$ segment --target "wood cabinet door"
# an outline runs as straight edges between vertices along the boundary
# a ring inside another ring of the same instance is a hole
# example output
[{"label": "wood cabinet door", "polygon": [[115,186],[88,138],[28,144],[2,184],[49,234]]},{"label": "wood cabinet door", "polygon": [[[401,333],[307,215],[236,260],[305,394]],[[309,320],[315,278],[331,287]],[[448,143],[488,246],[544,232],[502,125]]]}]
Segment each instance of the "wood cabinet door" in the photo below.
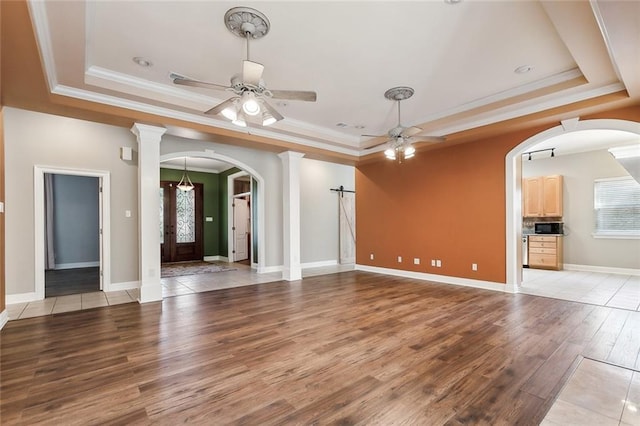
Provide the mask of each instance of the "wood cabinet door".
[{"label": "wood cabinet door", "polygon": [[523,217],[539,217],[543,215],[542,204],[542,195],[543,185],[542,178],[538,177],[534,178],[527,178],[523,180]]},{"label": "wood cabinet door", "polygon": [[543,187],[542,191],[543,197],[543,216],[560,217],[563,215],[563,189],[562,176],[555,175],[553,176],[547,176],[543,177]]}]

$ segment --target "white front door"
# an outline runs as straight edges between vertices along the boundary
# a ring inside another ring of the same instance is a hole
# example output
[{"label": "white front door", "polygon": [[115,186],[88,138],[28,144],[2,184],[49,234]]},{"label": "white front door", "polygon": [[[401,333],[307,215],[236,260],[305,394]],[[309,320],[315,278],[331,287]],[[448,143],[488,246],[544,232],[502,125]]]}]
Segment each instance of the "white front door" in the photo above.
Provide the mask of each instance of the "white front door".
[{"label": "white front door", "polygon": [[234,198],[233,203],[233,223],[234,245],[233,261],[240,261],[248,259],[249,255],[248,245],[248,241],[250,225],[249,202],[247,199],[241,198]]}]

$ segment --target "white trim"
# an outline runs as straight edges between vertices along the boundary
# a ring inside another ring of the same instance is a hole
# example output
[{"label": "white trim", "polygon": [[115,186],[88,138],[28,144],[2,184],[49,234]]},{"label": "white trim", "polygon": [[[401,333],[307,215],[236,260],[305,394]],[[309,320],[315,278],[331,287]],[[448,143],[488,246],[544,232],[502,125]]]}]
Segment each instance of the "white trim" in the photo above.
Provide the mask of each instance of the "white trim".
[{"label": "white trim", "polygon": [[263,268],[258,267],[257,273],[260,274],[265,273],[269,273],[282,272],[283,270],[283,265],[279,265],[275,266],[269,266],[261,267]]},{"label": "white trim", "polygon": [[44,204],[44,173],[96,177],[101,180],[102,188],[102,211],[100,212],[102,220],[102,244],[101,251],[103,255],[101,268],[102,272],[102,291],[110,291],[111,278],[110,221],[111,214],[110,207],[110,172],[97,170],[77,169],[39,165],[34,165],[34,243],[35,293],[38,300],[43,300],[45,296],[45,267],[44,254],[45,250],[44,233],[44,219],[45,215]]},{"label": "white trim", "polygon": [[589,265],[569,264],[564,263],[563,266],[564,270],[574,271],[593,272],[613,274],[640,276],[640,269],[599,266]]},{"label": "white trim", "polygon": [[595,119],[591,120],[578,121],[572,129],[568,131],[561,125],[556,126],[539,133],[527,139],[512,149],[505,157],[505,165],[506,231],[506,283],[508,288],[518,291],[522,281],[521,252],[522,223],[521,208],[521,181],[522,153],[531,147],[552,137],[576,131],[591,130],[620,130],[640,135],[640,123],[631,121],[615,119]]},{"label": "white trim", "polygon": [[276,133],[266,130],[262,127],[254,127],[240,128],[223,119],[214,119],[193,114],[120,98],[58,84],[51,90],[52,94],[60,95],[127,109],[175,119],[234,131],[240,134],[250,134],[293,143],[305,146],[328,150],[348,155],[358,156],[360,151],[358,147],[347,147],[343,145],[330,145],[325,142],[318,142],[308,139],[283,133]]},{"label": "white trim", "polygon": [[7,323],[9,318],[7,308],[0,313],[0,331]]},{"label": "white trim", "polygon": [[5,301],[7,305],[11,304],[24,303],[40,300],[44,298],[39,298],[37,292],[28,292],[30,293],[10,294],[6,294]]},{"label": "white trim", "polygon": [[204,256],[203,260],[206,261],[218,261],[229,262],[228,257],[224,256],[216,255],[212,256]]},{"label": "white trim", "polygon": [[[240,171],[227,176],[227,232],[228,236],[227,247],[228,257],[232,263],[235,261],[234,250],[233,251],[234,246],[233,223],[234,216],[233,199],[236,195],[234,193],[234,181],[236,178],[249,175],[244,170]],[[253,258],[252,253],[249,253],[249,258],[253,263]],[[250,220],[253,225],[253,219],[250,212]],[[250,180],[250,186],[253,184]],[[253,241],[251,247],[253,246]]]},{"label": "white trim", "polygon": [[55,264],[55,269],[57,270],[70,269],[82,268],[97,267],[101,266],[99,261],[93,261],[91,262],[83,262],[71,263],[59,264]]},{"label": "white trim", "polygon": [[355,264],[355,270],[370,272],[387,275],[397,276],[401,277],[454,285],[477,288],[502,292],[512,292],[505,284],[487,281],[456,277],[410,271]]},{"label": "white trim", "polygon": [[640,157],[640,144],[633,144],[635,145],[622,146],[609,148],[608,150],[616,159],[635,158]]},{"label": "white trim", "polygon": [[50,91],[58,85],[57,73],[51,41],[52,40],[48,23],[48,18],[46,10],[46,4],[42,1],[31,0],[27,2],[28,8],[36,35],[37,42],[45,71],[45,73]]},{"label": "white trim", "polygon": [[595,232],[591,234],[593,238],[598,239],[640,239],[640,234],[637,233],[631,234],[615,233]]},{"label": "white trim", "polygon": [[301,267],[302,269],[315,268],[321,267],[334,266],[338,265],[338,260],[324,260],[326,261],[321,261],[311,262],[301,263]]},{"label": "white trim", "polygon": [[139,289],[140,287],[140,281],[128,281],[126,282],[112,283],[109,291],[118,291],[134,289]]},{"label": "white trim", "polygon": [[244,163],[226,155],[218,154],[208,148],[203,151],[189,151],[168,153],[160,156],[160,162],[171,160],[176,158],[191,157],[209,158],[229,163],[241,169],[253,177],[258,183],[257,199],[258,205],[257,223],[258,231],[258,274],[264,269],[259,266],[266,264],[266,211],[265,202],[266,184],[264,179],[256,170]]}]

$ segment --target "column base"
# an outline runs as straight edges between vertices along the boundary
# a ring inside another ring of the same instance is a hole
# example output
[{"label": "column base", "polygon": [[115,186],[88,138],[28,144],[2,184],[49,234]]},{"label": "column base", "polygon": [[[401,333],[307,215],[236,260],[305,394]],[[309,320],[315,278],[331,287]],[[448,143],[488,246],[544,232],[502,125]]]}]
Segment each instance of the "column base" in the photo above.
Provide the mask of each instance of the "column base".
[{"label": "column base", "polygon": [[301,268],[299,267],[297,268],[284,269],[282,273],[282,279],[286,281],[294,281],[301,280],[302,278]]},{"label": "column base", "polygon": [[139,295],[138,302],[143,303],[154,302],[163,300],[162,287],[160,283],[149,283],[141,285],[139,291]]}]

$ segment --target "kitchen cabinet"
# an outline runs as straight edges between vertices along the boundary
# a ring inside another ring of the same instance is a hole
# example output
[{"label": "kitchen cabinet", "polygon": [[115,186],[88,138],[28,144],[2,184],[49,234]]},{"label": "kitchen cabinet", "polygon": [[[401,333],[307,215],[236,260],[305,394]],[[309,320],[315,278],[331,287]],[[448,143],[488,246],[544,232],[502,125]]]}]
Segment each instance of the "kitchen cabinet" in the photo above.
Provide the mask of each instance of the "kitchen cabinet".
[{"label": "kitchen cabinet", "polygon": [[563,181],[561,175],[553,175],[551,176],[543,176],[523,179],[523,217],[562,217],[563,213]]},{"label": "kitchen cabinet", "polygon": [[561,270],[563,267],[563,236],[544,235],[529,235],[528,263],[530,268]]}]

